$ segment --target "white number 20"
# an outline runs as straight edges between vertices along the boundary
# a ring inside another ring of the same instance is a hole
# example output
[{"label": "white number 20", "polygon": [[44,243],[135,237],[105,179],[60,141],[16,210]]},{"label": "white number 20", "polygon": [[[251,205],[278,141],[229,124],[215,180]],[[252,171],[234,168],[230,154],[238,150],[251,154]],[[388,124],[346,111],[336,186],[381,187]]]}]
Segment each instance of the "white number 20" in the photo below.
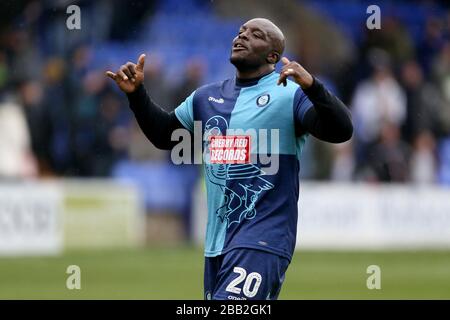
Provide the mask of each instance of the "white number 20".
[{"label": "white number 20", "polygon": [[[245,280],[242,290],[243,290],[244,295],[250,298],[254,297],[256,295],[261,283],[262,279],[261,275],[257,272],[253,272],[247,275],[246,269],[239,267],[234,267],[233,271],[238,274],[237,278],[230,282],[225,291],[231,292],[236,294],[240,294],[241,288],[235,287]],[[250,289],[253,283],[254,282],[253,289]]]}]

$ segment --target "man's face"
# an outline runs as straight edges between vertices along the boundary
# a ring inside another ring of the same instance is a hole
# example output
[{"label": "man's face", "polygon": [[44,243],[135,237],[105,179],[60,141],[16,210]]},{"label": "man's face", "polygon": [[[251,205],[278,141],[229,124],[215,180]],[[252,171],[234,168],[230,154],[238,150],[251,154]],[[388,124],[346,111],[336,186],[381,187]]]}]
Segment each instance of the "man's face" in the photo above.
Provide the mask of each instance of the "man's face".
[{"label": "man's face", "polygon": [[273,50],[273,48],[270,37],[263,23],[257,21],[251,20],[241,26],[238,36],[234,38],[231,51],[230,61],[238,70],[249,70],[254,69],[269,63],[267,59],[269,55]]}]

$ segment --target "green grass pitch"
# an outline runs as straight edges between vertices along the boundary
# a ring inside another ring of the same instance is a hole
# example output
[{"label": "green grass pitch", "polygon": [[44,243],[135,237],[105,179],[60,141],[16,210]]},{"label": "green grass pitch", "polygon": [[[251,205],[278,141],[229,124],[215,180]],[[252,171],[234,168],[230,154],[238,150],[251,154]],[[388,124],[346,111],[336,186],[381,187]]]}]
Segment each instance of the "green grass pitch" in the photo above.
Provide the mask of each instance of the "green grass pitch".
[{"label": "green grass pitch", "polygon": [[[201,250],[193,247],[177,247],[175,248],[149,248],[145,249],[69,252],[57,257],[28,257],[24,258],[0,257],[0,299],[202,299],[203,259]],[[450,251],[369,251],[361,252],[297,251],[286,275],[286,279],[279,298],[284,299],[450,299]],[[69,265],[78,265],[81,269],[81,290],[67,290],[66,285],[66,270]],[[378,265],[381,269],[381,290],[367,290],[366,283],[367,275],[366,270],[369,265]]]}]

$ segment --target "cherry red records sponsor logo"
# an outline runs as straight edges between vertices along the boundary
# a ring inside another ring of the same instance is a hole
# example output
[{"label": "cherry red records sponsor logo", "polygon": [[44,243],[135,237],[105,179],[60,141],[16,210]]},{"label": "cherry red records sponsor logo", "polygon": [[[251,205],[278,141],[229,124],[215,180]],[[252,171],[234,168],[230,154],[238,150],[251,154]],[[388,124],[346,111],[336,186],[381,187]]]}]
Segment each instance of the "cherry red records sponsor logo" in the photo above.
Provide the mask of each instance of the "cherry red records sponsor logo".
[{"label": "cherry red records sponsor logo", "polygon": [[209,141],[210,161],[213,164],[241,164],[250,163],[250,154],[251,136],[247,135],[233,135],[223,136],[215,135],[209,137]]}]

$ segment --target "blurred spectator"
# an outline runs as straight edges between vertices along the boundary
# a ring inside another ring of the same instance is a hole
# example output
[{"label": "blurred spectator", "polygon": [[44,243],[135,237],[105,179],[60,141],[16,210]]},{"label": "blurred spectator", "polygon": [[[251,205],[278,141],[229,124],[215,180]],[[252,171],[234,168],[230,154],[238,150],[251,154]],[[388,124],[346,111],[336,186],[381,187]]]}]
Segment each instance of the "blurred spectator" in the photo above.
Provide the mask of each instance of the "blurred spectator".
[{"label": "blurred spectator", "polygon": [[181,82],[175,90],[175,94],[174,95],[175,99],[175,103],[174,107],[178,106],[181,103],[195,90],[201,85],[204,77],[205,71],[205,66],[203,62],[199,59],[192,59],[187,63],[185,72]]},{"label": "blurred spectator", "polygon": [[441,132],[439,117],[443,102],[439,91],[435,86],[424,79],[424,75],[420,66],[416,61],[412,60],[403,65],[401,75],[402,79],[402,83],[405,89],[407,100],[407,113],[403,129],[403,136],[406,141],[411,144],[413,143],[413,138],[423,131],[429,131],[438,136]]},{"label": "blurred spectator", "polygon": [[406,182],[409,178],[409,147],[401,139],[400,130],[396,124],[386,121],[381,125],[380,141],[374,145],[369,152],[369,158],[368,163],[370,172],[375,176],[369,177],[369,180],[375,179],[375,181],[386,182]]},{"label": "blurred spectator", "polygon": [[110,176],[114,165],[118,161],[126,157],[127,153],[129,137],[128,122],[128,118],[124,113],[122,100],[114,92],[108,91],[101,96],[100,100],[99,109],[96,115],[95,136],[95,142],[91,151],[94,155],[92,166],[93,168],[92,175],[97,176]]},{"label": "blurred spectator", "polygon": [[69,106],[66,102],[68,99],[68,88],[66,71],[67,67],[65,61],[61,58],[52,56],[48,59],[44,68],[44,113],[45,123],[42,127],[48,129],[46,137],[49,151],[49,158],[46,163],[44,158],[40,158],[40,163],[41,175],[51,175],[55,174],[60,175],[65,174],[69,171],[71,153],[70,149],[71,145],[69,137]]},{"label": "blurred spectator", "polygon": [[82,79],[81,84],[82,88],[79,95],[73,101],[71,117],[71,127],[73,138],[73,146],[72,153],[74,161],[72,169],[74,175],[87,176],[95,175],[95,166],[94,166],[96,154],[96,136],[99,123],[97,117],[98,111],[101,101],[101,96],[106,84],[104,74],[98,71],[93,71],[86,74]]},{"label": "blurred spectator", "polygon": [[433,69],[433,77],[437,84],[445,100],[445,104],[441,109],[439,113],[439,117],[440,117],[444,134],[450,135],[450,41],[447,41],[443,46],[441,50],[437,56],[434,62]]},{"label": "blurred spectator", "polygon": [[[173,93],[171,91],[163,72],[161,59],[157,55],[153,55],[144,68],[144,85],[152,98],[156,103],[168,111],[174,109]],[[130,140],[128,146],[128,153],[131,160],[140,161],[149,161],[166,162],[169,156],[169,151],[157,149],[153,144],[151,144],[142,132],[133,116],[130,125]]]},{"label": "blurred spectator", "polygon": [[0,102],[0,178],[6,179],[29,178],[37,175],[37,168],[31,151],[30,142],[30,136],[27,125],[25,116],[20,106],[10,101],[4,102]]},{"label": "blurred spectator", "polygon": [[158,55],[152,55],[148,62],[146,64],[144,68],[144,86],[148,91],[154,101],[159,105],[168,111],[173,111],[175,102],[173,100],[174,94],[170,88],[168,81],[170,80],[165,77],[165,74],[163,68],[163,62]]},{"label": "blurred spectator", "polygon": [[413,152],[411,158],[411,166],[410,170],[411,174],[411,182],[418,184],[428,184],[436,182],[436,176],[437,166],[435,152],[435,142],[433,136],[430,132],[426,131],[421,131],[416,137],[414,141],[413,148]]},{"label": "blurred spectator", "polygon": [[352,143],[351,141],[347,141],[347,142],[339,144],[333,145],[334,153],[334,158],[333,162],[331,175],[331,179],[335,181],[349,181],[353,180],[353,176],[355,171],[355,163],[354,159]]},{"label": "blurred spectator", "polygon": [[364,161],[367,152],[367,148],[377,140],[381,132],[382,126],[386,121],[396,126],[401,126],[405,119],[406,115],[406,98],[404,92],[392,74],[390,57],[386,52],[379,49],[373,49],[369,54],[369,59],[373,72],[369,79],[363,80],[356,88],[351,104],[353,111],[353,118],[355,130],[355,136],[357,144],[357,155],[360,161]]},{"label": "blurred spectator", "polygon": [[36,46],[34,46],[32,40],[28,31],[24,29],[15,29],[6,34],[6,39],[5,43],[7,47],[7,51],[9,59],[9,82],[16,84],[23,81],[32,79],[35,80],[39,79],[42,72],[42,64],[41,55]]},{"label": "blurred spectator", "polygon": [[26,81],[21,84],[18,90],[20,103],[23,107],[23,111],[26,118],[28,129],[29,129],[31,149],[37,161],[40,173],[49,171],[50,157],[49,143],[51,125],[47,116],[47,111],[43,103],[44,97],[44,91],[40,82],[36,81]]}]

